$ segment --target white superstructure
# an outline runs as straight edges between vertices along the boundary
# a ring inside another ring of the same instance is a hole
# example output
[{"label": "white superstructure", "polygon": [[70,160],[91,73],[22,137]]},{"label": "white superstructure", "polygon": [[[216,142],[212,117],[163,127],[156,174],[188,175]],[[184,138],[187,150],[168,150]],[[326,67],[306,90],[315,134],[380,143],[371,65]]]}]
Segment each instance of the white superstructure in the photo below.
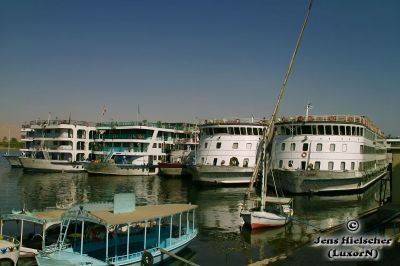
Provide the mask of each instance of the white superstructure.
[{"label": "white superstructure", "polygon": [[200,137],[199,146],[196,153],[196,165],[193,169],[193,179],[197,181],[218,184],[242,184],[249,183],[256,163],[257,150],[259,141],[262,136],[266,121],[257,119],[216,119],[204,121],[200,126]]},{"label": "white superstructure", "polygon": [[24,125],[21,130],[22,134],[21,141],[25,142],[25,146],[21,151],[24,155],[19,158],[24,170],[59,172],[73,172],[84,171],[80,162],[86,160],[91,152],[90,147],[94,137],[95,129],[94,124],[82,121],[60,120],[36,120]]},{"label": "white superstructure", "polygon": [[340,191],[355,191],[364,189],[386,174],[387,168],[386,142],[382,132],[366,117],[354,115],[322,115],[320,116],[296,116],[280,118],[276,124],[276,134],[274,142],[274,172],[275,183],[285,190],[294,193]]},{"label": "white superstructure", "polygon": [[117,175],[153,175],[158,173],[158,163],[164,161],[168,153],[174,149],[174,145],[181,139],[185,138],[187,131],[191,129],[192,124],[182,123],[169,123],[140,121],[142,122],[132,121],[134,122],[121,122],[101,123],[97,125],[98,134],[96,135],[95,144],[93,152],[94,156],[93,160],[84,164],[85,169],[90,173],[96,174]]}]

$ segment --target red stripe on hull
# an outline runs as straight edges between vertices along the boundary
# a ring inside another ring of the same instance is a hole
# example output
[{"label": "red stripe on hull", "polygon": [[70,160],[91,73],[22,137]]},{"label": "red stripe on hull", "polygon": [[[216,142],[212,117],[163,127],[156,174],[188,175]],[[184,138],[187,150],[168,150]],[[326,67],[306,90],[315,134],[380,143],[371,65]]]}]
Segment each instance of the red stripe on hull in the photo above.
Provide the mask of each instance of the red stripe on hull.
[{"label": "red stripe on hull", "polygon": [[251,225],[251,229],[256,229],[270,227],[280,227],[286,225],[284,224],[264,224],[252,223]]}]

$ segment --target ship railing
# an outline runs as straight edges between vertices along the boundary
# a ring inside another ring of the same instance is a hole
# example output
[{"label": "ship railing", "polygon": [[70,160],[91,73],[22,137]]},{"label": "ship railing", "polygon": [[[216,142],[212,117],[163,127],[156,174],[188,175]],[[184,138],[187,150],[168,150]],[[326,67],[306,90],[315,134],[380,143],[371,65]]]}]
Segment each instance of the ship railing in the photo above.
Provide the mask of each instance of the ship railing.
[{"label": "ship railing", "polygon": [[67,120],[57,119],[55,120],[34,120],[27,123],[25,122],[22,127],[23,128],[30,128],[30,126],[40,126],[59,125],[72,125],[76,126],[77,125],[90,127],[88,126],[95,126],[95,123],[91,122],[74,120]]},{"label": "ship railing", "polygon": [[140,126],[153,127],[167,129],[178,130],[183,131],[188,129],[189,128],[195,127],[195,125],[194,124],[186,123],[175,123],[156,121],[158,122],[150,122],[146,120],[142,120],[144,121],[137,121],[119,122],[115,121],[111,122],[107,122],[97,123],[96,126],[99,127],[113,128],[115,127],[136,126]]},{"label": "ship railing", "polygon": [[211,119],[207,119],[201,120],[200,124],[203,125],[210,125],[229,124],[247,124],[245,123],[252,124],[256,124],[265,125],[269,122],[268,121],[265,117],[263,118],[231,118]]}]

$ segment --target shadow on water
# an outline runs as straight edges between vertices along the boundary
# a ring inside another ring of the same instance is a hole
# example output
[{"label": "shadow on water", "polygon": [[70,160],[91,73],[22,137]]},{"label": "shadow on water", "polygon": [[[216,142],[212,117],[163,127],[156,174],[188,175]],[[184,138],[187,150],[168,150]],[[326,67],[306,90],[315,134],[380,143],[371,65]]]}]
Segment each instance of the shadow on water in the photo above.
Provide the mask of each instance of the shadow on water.
[{"label": "shadow on water", "polygon": [[[309,239],[310,235],[315,232],[317,228],[329,228],[379,205],[376,199],[379,194],[379,182],[370,188],[362,194],[326,196],[294,196],[294,204],[295,220],[286,227],[256,231],[241,230],[240,205],[247,187],[202,187],[191,183],[189,179],[167,178],[156,176],[137,176],[133,177],[119,176],[89,176],[84,173],[77,174],[65,173],[46,174],[36,173],[25,173],[20,169],[11,169],[4,158],[0,157],[0,213],[9,212],[13,209],[20,209],[25,205],[30,210],[56,206],[82,203],[92,201],[112,201],[114,193],[123,192],[134,192],[137,197],[137,205],[172,203],[190,203],[199,205],[195,216],[199,227],[199,235],[180,255],[201,265],[244,265],[255,261],[289,252]],[[20,265],[34,265],[32,260],[21,260]],[[172,260],[165,263],[169,265],[182,265],[178,261]]]}]

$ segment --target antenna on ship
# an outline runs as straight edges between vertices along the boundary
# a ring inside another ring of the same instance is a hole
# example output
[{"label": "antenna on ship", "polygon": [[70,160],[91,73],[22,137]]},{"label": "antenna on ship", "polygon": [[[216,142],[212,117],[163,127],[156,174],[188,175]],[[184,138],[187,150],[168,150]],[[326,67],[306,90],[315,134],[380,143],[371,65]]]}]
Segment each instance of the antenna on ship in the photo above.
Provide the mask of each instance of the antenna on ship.
[{"label": "antenna on ship", "polygon": [[309,114],[309,110],[313,109],[313,107],[311,103],[307,103],[306,108],[306,112],[305,121],[308,121]]}]

